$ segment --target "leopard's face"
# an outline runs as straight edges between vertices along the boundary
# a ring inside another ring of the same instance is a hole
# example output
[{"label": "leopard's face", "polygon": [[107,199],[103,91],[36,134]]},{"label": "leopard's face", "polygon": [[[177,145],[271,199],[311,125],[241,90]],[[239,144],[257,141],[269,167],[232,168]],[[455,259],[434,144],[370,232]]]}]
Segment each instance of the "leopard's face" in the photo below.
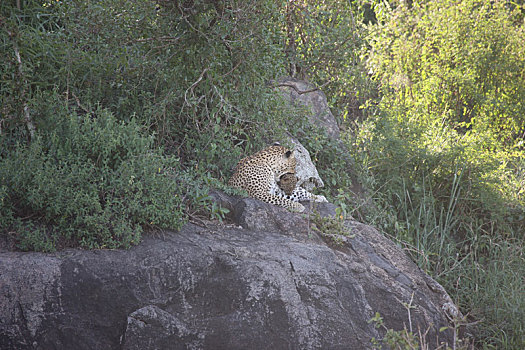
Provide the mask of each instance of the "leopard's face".
[{"label": "leopard's face", "polygon": [[296,189],[298,180],[296,175],[295,174],[290,172],[291,173],[286,173],[281,176],[277,182],[277,185],[282,189],[285,194],[289,196],[292,195],[293,191]]}]

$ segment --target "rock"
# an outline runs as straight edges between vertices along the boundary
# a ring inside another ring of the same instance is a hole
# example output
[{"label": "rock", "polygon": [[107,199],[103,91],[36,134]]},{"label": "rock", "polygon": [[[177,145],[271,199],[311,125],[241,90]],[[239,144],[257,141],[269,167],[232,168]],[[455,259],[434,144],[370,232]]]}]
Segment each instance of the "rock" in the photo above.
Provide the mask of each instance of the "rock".
[{"label": "rock", "polygon": [[308,82],[294,78],[289,77],[280,79],[277,85],[285,98],[286,99],[296,105],[303,106],[310,109],[311,113],[307,115],[310,123],[324,128],[328,136],[335,140],[339,139],[340,131],[335,118],[328,106],[327,99],[324,93],[312,84]]},{"label": "rock", "polygon": [[296,171],[296,175],[298,179],[297,185],[302,187],[308,191],[312,191],[316,187],[324,187],[324,183],[320,177],[316,168],[312,161],[309,153],[307,149],[296,139],[290,136],[289,135],[289,140],[294,146],[294,151],[295,157],[297,161]]},{"label": "rock", "polygon": [[[343,189],[352,196],[360,209],[357,214],[362,217],[366,216],[366,211],[374,206],[371,200],[371,196],[359,182],[357,174],[354,169],[354,162],[348,148],[340,138],[340,130],[335,118],[328,106],[326,95],[312,84],[306,81],[287,77],[273,83],[278,87],[277,91],[288,101],[293,105],[299,105],[310,109],[311,113],[307,115],[310,123],[322,127],[326,132],[327,136],[333,140],[338,147],[333,151],[337,153],[337,157],[346,163],[346,171],[350,176],[352,183],[351,187]],[[298,175],[302,187],[310,191],[315,187],[324,187],[324,183],[320,178],[307,150],[294,138],[289,136],[290,142],[294,144],[298,150],[296,156],[298,159]],[[299,173],[302,168],[303,173]]]},{"label": "rock", "polygon": [[329,217],[334,218],[336,217],[336,208],[337,208],[334,204],[327,202],[323,202],[303,201],[305,202],[301,202],[306,208],[306,213],[311,213],[315,212],[317,213],[323,218]]},{"label": "rock", "polygon": [[[0,349],[368,349],[372,338],[381,339],[385,332],[368,322],[378,311],[383,318],[385,327],[397,330],[412,326],[415,331],[427,332],[426,339],[431,349],[443,342],[452,345],[454,334],[445,310],[454,309],[454,305],[442,287],[421,271],[397,246],[371,227],[352,221],[345,222],[351,236],[344,237],[342,245],[332,248],[311,229],[309,215],[288,213],[285,209],[252,199],[231,197],[219,192],[217,198],[231,204],[233,224],[206,223],[206,228],[189,223],[178,232],[165,232],[162,237],[146,236],[141,244],[129,250],[68,250],[51,254],[0,251]],[[321,208],[330,216],[329,203],[315,203]],[[410,310],[410,323],[405,305],[411,301],[414,308]],[[439,333],[441,326],[449,328]]]},{"label": "rock", "polygon": [[[284,234],[292,235],[296,232],[303,232],[308,229],[307,221],[302,215],[294,216],[294,220],[290,220],[291,212],[282,207],[268,204],[259,200],[249,197],[243,198],[235,196],[229,196],[220,191],[212,190],[209,195],[221,207],[229,209],[228,218],[245,229],[258,231],[278,231]],[[331,203],[323,202],[304,201],[300,202],[305,206],[306,210],[304,214],[315,212],[319,213],[321,217],[336,217],[336,206]],[[303,221],[299,219],[303,217]]]},{"label": "rock", "polygon": [[122,349],[127,350],[160,349],[199,349],[202,341],[201,336],[197,333],[191,331],[187,325],[175,316],[154,305],[149,305],[132,313],[128,316],[126,329]]}]

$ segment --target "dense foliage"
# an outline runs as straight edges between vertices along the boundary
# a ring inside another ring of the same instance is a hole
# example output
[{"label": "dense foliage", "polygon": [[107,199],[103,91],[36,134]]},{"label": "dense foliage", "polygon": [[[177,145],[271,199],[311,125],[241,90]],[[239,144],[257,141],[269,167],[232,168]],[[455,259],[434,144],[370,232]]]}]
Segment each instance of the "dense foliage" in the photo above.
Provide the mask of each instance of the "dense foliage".
[{"label": "dense foliage", "polygon": [[[350,214],[377,227],[400,243],[420,266],[445,286],[468,316],[457,323],[478,322],[472,329],[481,348],[524,348],[525,314],[524,277],[525,185],[524,135],[525,131],[525,43],[523,2],[462,0],[416,1],[300,1],[118,0],[66,1],[24,0],[0,2],[0,234],[9,236],[19,249],[49,251],[63,247],[108,248],[127,247],[138,242],[143,231],[180,227],[188,218],[203,214],[221,218],[225,211],[209,203],[208,188],[223,186],[237,160],[273,141],[284,142],[289,131],[309,149],[327,186],[322,192],[340,206],[340,215]],[[334,142],[304,120],[304,111],[284,104],[275,90],[276,81],[284,75],[307,79],[322,87],[341,126],[343,144]],[[357,173],[370,198],[364,201],[352,195]]]},{"label": "dense foliage", "polygon": [[179,162],[173,157],[166,157],[151,148],[152,139],[140,135],[139,126],[133,121],[125,124],[117,121],[108,111],[97,111],[93,118],[85,119],[75,115],[53,114],[53,128],[37,134],[28,146],[18,145],[9,156],[3,159],[0,174],[2,181],[2,225],[11,229],[17,235],[21,249],[52,250],[57,245],[77,242],[87,248],[103,248],[128,247],[139,242],[142,227],[166,227],[179,228],[183,222],[181,212],[173,209],[181,206],[182,188],[169,175],[180,171]]},{"label": "dense foliage", "polygon": [[[179,228],[188,214],[208,209],[207,188],[230,176],[230,170],[242,156],[280,137],[285,129],[274,127],[295,120],[272,91],[271,84],[276,77],[284,75],[279,28],[275,24],[280,15],[273,2],[214,4],[206,1],[182,3],[175,1],[114,1],[69,2],[30,1],[1,3],[1,55],[7,59],[0,65],[2,110],[1,136],[2,152],[2,227],[25,249],[50,250],[60,247],[79,244],[86,247],[125,247],[137,242],[144,227]],[[212,214],[221,216],[219,209],[210,207]]]},{"label": "dense foliage", "polygon": [[470,312],[472,319],[484,318],[487,322],[479,329],[486,341],[499,348],[523,348],[525,324],[523,288],[525,262],[523,249],[525,224],[525,151],[523,138],[525,134],[525,35],[523,23],[523,8],[504,1],[485,2],[469,0],[461,1],[442,0],[417,2],[409,8],[402,3],[394,10],[382,2],[378,16],[379,24],[370,27],[367,60],[379,85],[381,99],[370,102],[370,111],[376,114],[360,125],[358,137],[354,139],[355,152],[371,176],[367,180],[376,191],[381,210],[373,221],[387,232],[393,232],[407,247],[418,264],[456,294],[457,302]]}]

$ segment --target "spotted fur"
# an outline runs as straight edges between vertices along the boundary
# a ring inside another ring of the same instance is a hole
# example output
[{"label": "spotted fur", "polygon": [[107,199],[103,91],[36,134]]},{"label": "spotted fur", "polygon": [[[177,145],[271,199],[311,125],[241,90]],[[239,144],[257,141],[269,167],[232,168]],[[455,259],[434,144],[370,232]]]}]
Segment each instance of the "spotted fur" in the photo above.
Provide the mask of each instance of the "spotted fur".
[{"label": "spotted fur", "polygon": [[326,198],[324,196],[320,195],[316,195],[309,192],[305,189],[299,186],[297,186],[290,195],[287,195],[284,197],[293,201],[305,201],[310,200],[316,202],[328,202]]},{"label": "spotted fur", "polygon": [[[234,173],[230,179],[228,184],[233,187],[244,189],[254,198],[273,204],[285,207],[289,210],[297,212],[303,212],[305,208],[302,204],[285,197],[277,184],[277,179],[279,179],[285,174],[295,174],[296,160],[293,151],[279,145],[272,145],[256,153],[241,160],[234,169]],[[278,188],[280,193],[275,193]]]},{"label": "spotted fur", "polygon": [[272,193],[286,198],[291,200],[295,202],[301,201],[312,200],[316,202],[327,202],[326,198],[321,195],[316,195],[309,192],[303,188],[297,185],[298,179],[296,175],[292,173],[286,173],[280,177],[277,181],[277,186],[272,189]]}]

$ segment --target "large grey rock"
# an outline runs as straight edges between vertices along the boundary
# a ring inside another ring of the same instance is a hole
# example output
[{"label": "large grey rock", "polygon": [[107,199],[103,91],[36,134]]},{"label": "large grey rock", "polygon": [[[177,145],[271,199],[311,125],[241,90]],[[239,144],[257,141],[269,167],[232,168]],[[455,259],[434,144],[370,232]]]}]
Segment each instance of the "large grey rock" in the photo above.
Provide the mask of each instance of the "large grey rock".
[{"label": "large grey rock", "polygon": [[289,135],[289,140],[294,146],[294,151],[295,157],[297,161],[296,171],[296,175],[298,179],[297,185],[300,186],[309,191],[312,191],[316,187],[324,187],[324,183],[320,177],[316,168],[312,161],[308,150],[296,139],[290,136]]},{"label": "large grey rock", "polygon": [[[0,349],[369,349],[372,336],[379,340],[385,332],[368,322],[377,311],[383,316],[386,327],[398,330],[409,325],[408,311],[403,305],[413,299],[410,321],[414,330],[428,331],[427,340],[433,349],[440,342],[453,343],[453,332],[451,328],[439,333],[439,328],[451,325],[443,309],[457,310],[443,288],[420,270],[398,247],[371,227],[355,222],[345,223],[352,238],[344,237],[342,245],[333,248],[316,234],[309,216],[290,213],[284,209],[249,198],[235,198],[217,192],[216,199],[230,204],[235,222],[229,225],[207,222],[203,227],[188,223],[178,233],[166,232],[160,237],[146,237],[141,244],[129,250],[69,250],[51,254],[0,251]],[[333,208],[326,203],[316,203],[329,216]]]},{"label": "large grey rock", "polygon": [[340,133],[339,127],[334,116],[331,112],[328,105],[326,95],[312,84],[306,81],[288,77],[279,80],[277,86],[285,99],[296,105],[307,108],[311,111],[307,115],[311,124],[323,127],[329,137],[336,140],[339,139]]},{"label": "large grey rock", "polygon": [[127,324],[122,349],[129,350],[160,349],[200,349],[202,343],[203,335],[189,329],[191,328],[174,315],[161,309],[160,307],[153,305],[148,305],[130,314],[127,319]]}]

